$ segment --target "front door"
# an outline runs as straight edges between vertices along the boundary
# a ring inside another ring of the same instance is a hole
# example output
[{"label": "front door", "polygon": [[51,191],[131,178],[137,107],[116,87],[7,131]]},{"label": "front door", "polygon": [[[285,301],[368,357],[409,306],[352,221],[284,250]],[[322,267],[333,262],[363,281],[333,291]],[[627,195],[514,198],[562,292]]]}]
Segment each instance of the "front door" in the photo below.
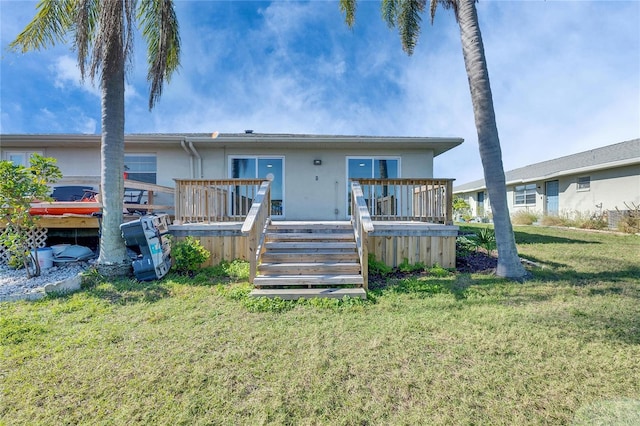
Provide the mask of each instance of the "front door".
[{"label": "front door", "polygon": [[559,212],[559,183],[558,179],[553,181],[547,181],[545,184],[545,192],[546,198],[545,211],[546,215],[551,216],[558,216]]}]

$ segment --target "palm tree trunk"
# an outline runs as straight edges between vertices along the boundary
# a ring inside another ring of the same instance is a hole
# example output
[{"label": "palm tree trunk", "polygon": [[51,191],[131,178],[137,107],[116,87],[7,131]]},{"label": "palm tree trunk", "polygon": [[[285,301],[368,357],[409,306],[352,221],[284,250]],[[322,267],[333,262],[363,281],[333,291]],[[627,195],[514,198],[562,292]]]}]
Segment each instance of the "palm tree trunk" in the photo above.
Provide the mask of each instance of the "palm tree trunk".
[{"label": "palm tree trunk", "polygon": [[492,209],[498,253],[497,276],[519,279],[525,276],[526,272],[519,259],[508,208],[506,193],[506,186],[499,139],[485,54],[474,0],[459,0],[458,5],[458,20],[461,36],[464,60],[469,82],[477,132],[480,154],[483,166],[485,179]]},{"label": "palm tree trunk", "polygon": [[123,222],[124,166],[124,115],[125,109],[124,100],[125,82],[124,61],[122,57],[122,44],[112,48],[112,53],[107,53],[105,65],[101,79],[102,97],[101,180],[102,189],[101,194],[103,206],[103,217],[101,226],[100,253],[98,260],[98,269],[105,275],[123,275],[130,267],[131,263],[126,254],[126,250],[119,226]]}]

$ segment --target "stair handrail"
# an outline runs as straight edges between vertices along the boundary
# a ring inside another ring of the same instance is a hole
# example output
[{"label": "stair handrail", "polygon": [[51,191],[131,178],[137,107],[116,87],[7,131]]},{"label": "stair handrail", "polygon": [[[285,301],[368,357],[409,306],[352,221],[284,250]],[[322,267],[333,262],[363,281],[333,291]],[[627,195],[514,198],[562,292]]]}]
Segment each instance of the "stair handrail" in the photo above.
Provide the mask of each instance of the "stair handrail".
[{"label": "stair handrail", "polygon": [[355,181],[351,181],[351,221],[353,228],[356,241],[356,245],[360,262],[364,288],[368,290],[368,234],[374,230],[374,227],[366,201],[363,194],[362,189],[359,183]]},{"label": "stair handrail", "polygon": [[270,195],[270,189],[271,181],[267,180],[262,182],[241,229],[242,234],[248,237],[248,242],[250,269],[249,281],[252,285],[256,274],[257,266],[263,246],[266,229],[270,221],[271,204]]}]

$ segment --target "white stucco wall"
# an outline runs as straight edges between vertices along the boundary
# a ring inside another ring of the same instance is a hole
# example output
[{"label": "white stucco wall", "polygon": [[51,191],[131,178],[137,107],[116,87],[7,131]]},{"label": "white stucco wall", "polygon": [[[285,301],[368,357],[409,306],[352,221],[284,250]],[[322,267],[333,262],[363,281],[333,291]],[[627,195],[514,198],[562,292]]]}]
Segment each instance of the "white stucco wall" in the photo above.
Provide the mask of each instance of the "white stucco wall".
[{"label": "white stucco wall", "polygon": [[[347,182],[346,178],[348,157],[400,157],[400,177],[427,178],[433,177],[433,151],[411,151],[399,153],[391,149],[379,150],[328,150],[288,149],[284,150],[264,149],[207,149],[199,148],[198,152],[202,158],[203,170],[203,178],[229,178],[229,156],[263,156],[284,157],[284,218],[288,220],[342,220],[347,218]],[[322,165],[314,165],[313,160],[321,160]]]},{"label": "white stucco wall", "polygon": [[[157,184],[174,188],[176,178],[187,178],[223,179],[229,177],[229,157],[234,156],[267,156],[284,158],[284,220],[342,220],[347,218],[347,157],[381,158],[399,158],[399,177],[410,178],[433,178],[433,151],[429,149],[393,149],[392,144],[375,146],[363,143],[361,147],[341,149],[335,144],[325,146],[321,144],[295,148],[260,147],[260,141],[250,147],[236,147],[208,146],[202,143],[195,143],[195,149],[200,158],[184,149],[179,140],[154,144],[147,141],[143,143],[127,143],[125,150],[126,154],[154,154],[157,159]],[[99,143],[94,142],[86,146],[56,144],[42,149],[30,147],[29,151],[41,151],[45,156],[54,157],[64,176],[89,176],[100,178],[100,152]],[[155,199],[155,204],[174,204],[164,194]],[[321,160],[322,165],[313,165],[314,160]]]},{"label": "white stucco wall", "polygon": [[[536,203],[516,206],[514,190],[516,185],[507,185],[507,197],[509,209],[512,214],[522,210],[533,212],[542,215],[545,211],[545,183],[551,180],[558,180],[559,186],[559,214],[564,215],[571,215],[576,213],[585,214],[590,214],[619,209],[625,209],[625,203],[630,204],[640,205],[640,165],[627,166],[563,176],[548,180],[543,180],[525,183],[536,183]],[[475,209],[477,191],[456,194],[469,202],[473,209]],[[590,176],[590,188],[586,190],[578,190],[578,178]]]},{"label": "white stucco wall", "polygon": [[[566,189],[561,194],[561,210],[566,209],[571,211],[594,212],[600,209],[605,210],[625,209],[624,203],[631,203],[640,204],[640,165],[631,166],[580,174],[562,179],[560,187]],[[590,176],[590,188],[586,190],[577,190],[577,177]]]}]

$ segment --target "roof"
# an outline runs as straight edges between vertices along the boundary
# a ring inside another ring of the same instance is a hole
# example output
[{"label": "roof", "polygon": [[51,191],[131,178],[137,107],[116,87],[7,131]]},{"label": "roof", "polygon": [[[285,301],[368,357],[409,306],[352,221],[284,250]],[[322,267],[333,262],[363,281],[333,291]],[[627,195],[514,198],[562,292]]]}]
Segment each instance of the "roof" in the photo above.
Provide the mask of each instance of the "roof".
[{"label": "roof", "polygon": [[[258,143],[271,148],[324,149],[344,149],[370,147],[386,147],[390,144],[396,149],[432,149],[435,157],[461,144],[465,140],[461,138],[431,137],[380,136],[290,134],[274,134],[246,132],[240,133],[167,133],[129,134],[125,135],[125,144],[131,146],[170,144],[189,142],[200,148],[204,148],[208,146],[221,147],[251,147]],[[0,136],[0,145],[4,148],[17,148],[68,146],[85,147],[100,144],[101,135],[63,134],[5,134]]]},{"label": "roof", "polygon": [[[529,182],[549,179],[561,176],[582,173],[587,173],[592,171],[635,164],[640,164],[640,138],[627,141],[542,162],[536,163],[505,172],[506,183],[509,184]],[[486,188],[484,178],[454,187],[454,193],[467,192]]]}]

